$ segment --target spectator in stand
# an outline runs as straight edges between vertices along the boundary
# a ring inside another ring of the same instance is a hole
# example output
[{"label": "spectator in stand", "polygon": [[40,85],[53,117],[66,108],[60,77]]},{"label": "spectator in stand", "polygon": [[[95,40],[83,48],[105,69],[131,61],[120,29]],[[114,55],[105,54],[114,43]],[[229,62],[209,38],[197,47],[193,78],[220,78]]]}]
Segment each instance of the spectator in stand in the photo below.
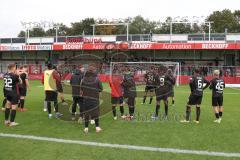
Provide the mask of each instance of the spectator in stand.
[{"label": "spectator in stand", "polygon": [[220,69],[220,75],[219,73],[220,78],[223,77],[223,71],[224,70]]}]

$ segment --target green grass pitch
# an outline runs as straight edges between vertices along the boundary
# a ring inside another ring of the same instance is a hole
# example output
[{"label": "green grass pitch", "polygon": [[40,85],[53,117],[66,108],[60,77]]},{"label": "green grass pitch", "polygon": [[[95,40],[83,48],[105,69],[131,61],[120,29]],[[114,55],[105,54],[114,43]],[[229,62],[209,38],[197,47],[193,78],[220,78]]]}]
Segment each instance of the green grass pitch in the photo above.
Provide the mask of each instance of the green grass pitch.
[{"label": "green grass pitch", "polygon": [[[119,119],[114,122],[111,112],[101,117],[100,122],[103,132],[99,133],[95,133],[94,127],[91,125],[89,134],[85,135],[83,132],[83,126],[75,122],[66,121],[55,119],[48,119],[47,113],[43,111],[43,102],[44,96],[40,81],[30,81],[32,90],[28,94],[25,105],[28,111],[23,113],[18,112],[15,120],[21,124],[14,128],[10,128],[3,125],[4,119],[4,114],[0,111],[0,133],[9,133],[66,139],[99,142],[115,144],[122,144],[168,148],[172,148],[192,150],[201,150],[221,152],[240,152],[240,90],[227,88],[224,94],[224,111],[222,123],[218,124],[213,123],[214,117],[211,105],[211,92],[208,88],[204,94],[202,105],[200,124],[183,124],[179,123],[179,119],[185,112],[185,107],[189,93],[189,86],[180,86],[175,88],[176,103],[174,107],[169,106],[169,111],[170,117],[168,121],[161,120],[152,122],[136,118],[136,120],[130,122]],[[207,159],[215,160],[230,159],[238,159],[236,158],[214,157],[210,156],[169,153],[165,153],[146,151],[139,151],[124,149],[118,149],[68,144],[9,138],[0,137],[0,160],[41,160],[51,160],[55,159],[62,160],[70,160],[88,159],[86,160],[105,159],[127,160],[134,159],[140,160],[151,159],[181,160],[190,159],[194,160]],[[150,114],[154,112],[155,108],[155,99],[152,105],[141,105],[142,97],[137,98],[136,110],[137,114],[149,118]],[[109,91],[108,84],[104,84],[104,90]],[[195,110],[193,107],[192,112],[192,118],[195,118]],[[1,91],[0,98],[1,103],[3,98],[3,94]],[[178,115],[178,119],[170,118],[174,115]],[[164,108],[161,104],[161,112],[164,113]],[[128,112],[127,106],[124,112]],[[69,100],[71,96],[66,96]],[[3,87],[1,82],[0,88]]]}]

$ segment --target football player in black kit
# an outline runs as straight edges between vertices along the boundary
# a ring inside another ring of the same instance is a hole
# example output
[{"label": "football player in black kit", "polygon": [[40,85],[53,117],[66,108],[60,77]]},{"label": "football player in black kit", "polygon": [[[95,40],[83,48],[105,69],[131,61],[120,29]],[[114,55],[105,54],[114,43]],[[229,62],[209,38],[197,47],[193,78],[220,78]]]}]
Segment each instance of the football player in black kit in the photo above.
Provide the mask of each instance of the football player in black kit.
[{"label": "football player in black kit", "polygon": [[[203,90],[205,90],[210,84],[210,82],[205,79],[205,78],[200,75],[200,71],[199,69],[195,69],[194,74],[190,79],[189,86],[190,84],[191,93],[189,97],[189,100],[186,107],[186,115],[185,120],[182,120],[179,122],[184,123],[189,123],[190,121],[191,106],[196,106],[196,120],[194,122],[198,124],[199,123],[200,115],[200,107],[202,100],[203,94]],[[205,86],[203,85],[206,84]]]},{"label": "football player in black kit", "polygon": [[78,104],[80,111],[80,117],[83,117],[81,116],[82,112],[83,102],[83,98],[80,94],[80,85],[84,75],[84,69],[81,65],[75,72],[72,76],[70,80],[70,84],[72,87],[72,96],[73,100],[72,109],[72,120],[75,120],[76,116],[76,112],[77,104]]},{"label": "football player in black kit", "polygon": [[[16,73],[16,64],[9,64],[8,67],[8,73],[4,74],[3,78],[4,82],[4,89],[7,100],[5,112],[5,125],[9,125],[10,127],[18,125],[19,124],[15,122],[16,112],[17,107],[19,100],[19,93],[18,84],[21,83],[21,79],[19,77]],[[10,117],[10,122],[9,119],[9,115]]]},{"label": "football player in black kit", "polygon": [[173,98],[172,99],[172,106],[174,106],[175,102],[175,101],[174,86],[176,82],[176,79],[173,74],[171,69],[169,69],[168,68],[167,73],[171,78],[171,79],[175,82],[171,84],[170,89],[169,97]]},{"label": "football player in black kit", "polygon": [[134,116],[135,108],[135,99],[137,94],[136,91],[136,85],[134,80],[134,76],[132,72],[131,74],[130,68],[127,68],[123,78],[122,86],[123,88],[123,95],[124,99],[126,102],[129,108],[129,117],[128,115],[125,119],[129,120],[133,120]]},{"label": "football player in black kit", "polygon": [[20,101],[18,105],[19,110],[20,112],[24,112],[27,110],[24,107],[25,99],[27,92],[27,90],[30,90],[30,87],[28,79],[28,75],[27,70],[28,72],[28,66],[26,65],[22,66],[18,69],[20,69],[19,71],[19,75],[22,81],[22,84],[19,85]]},{"label": "football player in black kit", "polygon": [[155,89],[156,95],[156,108],[155,113],[152,117],[153,120],[157,120],[158,119],[158,115],[160,107],[160,102],[163,101],[164,101],[165,109],[165,118],[167,118],[168,112],[168,98],[169,94],[171,91],[171,86],[175,83],[175,79],[171,76],[167,74],[165,74],[167,68],[163,66],[159,68],[158,75],[155,76],[155,81],[156,91]]},{"label": "football player in black kit", "polygon": [[210,87],[209,87],[212,91],[212,104],[213,108],[216,118],[215,123],[221,123],[222,116],[223,110],[223,91],[225,87],[225,83],[224,80],[219,77],[220,73],[220,71],[218,70],[214,70],[213,74],[214,76],[210,83]]},{"label": "football player in black kit", "polygon": [[149,91],[150,93],[150,99],[149,104],[153,103],[152,102],[154,91],[155,90],[154,81],[155,74],[154,71],[154,67],[152,66],[149,72],[146,73],[144,77],[145,83],[146,81],[145,93],[144,95],[142,104],[145,104],[146,98]]}]

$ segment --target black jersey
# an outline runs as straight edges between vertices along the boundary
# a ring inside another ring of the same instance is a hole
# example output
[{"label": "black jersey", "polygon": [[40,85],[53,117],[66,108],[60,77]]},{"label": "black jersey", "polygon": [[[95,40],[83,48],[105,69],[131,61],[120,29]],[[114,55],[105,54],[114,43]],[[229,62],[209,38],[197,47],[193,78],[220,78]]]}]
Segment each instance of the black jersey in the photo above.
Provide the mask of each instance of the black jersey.
[{"label": "black jersey", "polygon": [[171,89],[175,82],[174,78],[172,76],[166,75],[158,75],[160,76],[155,76],[155,80],[156,92],[157,95],[162,95],[170,93]]},{"label": "black jersey", "polygon": [[212,79],[210,83],[210,87],[208,88],[212,89],[212,97],[219,97],[223,95],[223,91],[225,87],[225,83],[224,80],[223,80],[219,78],[215,78],[213,79]]},{"label": "black jersey", "polygon": [[97,74],[90,72],[86,72],[84,77],[81,82],[80,87],[80,88],[83,93],[83,97],[86,98],[93,99],[98,101],[99,100],[99,96],[100,92],[102,92],[103,89],[102,84],[98,77],[97,78]]},{"label": "black jersey", "polygon": [[81,81],[83,77],[83,74],[81,72],[77,72],[73,74],[71,78],[70,83],[72,87],[72,96],[80,96],[80,87]]},{"label": "black jersey", "polygon": [[172,90],[174,86],[176,83],[176,79],[173,75],[169,75],[172,83],[170,83],[170,89]]},{"label": "black jersey", "polygon": [[146,73],[144,77],[146,82],[146,85],[149,86],[153,86],[155,82],[154,83],[155,78],[153,77],[155,77],[155,73],[151,71],[147,73]]},{"label": "black jersey", "polygon": [[3,77],[4,83],[4,90],[6,95],[18,94],[19,92],[18,88],[18,84],[20,81],[20,80],[19,76],[13,73],[6,73],[6,75],[5,73]]},{"label": "black jersey", "polygon": [[[210,84],[210,82],[206,80],[206,79],[201,76],[192,76],[190,79],[190,83],[189,83],[191,91],[191,95],[202,96],[203,94],[203,90],[207,88]],[[204,84],[206,84],[205,88],[204,85]]]},{"label": "black jersey", "polygon": [[28,77],[27,73],[23,72],[22,72],[19,77],[20,77],[22,82],[22,83],[18,86],[22,88],[26,88],[26,79],[28,79]]},{"label": "black jersey", "polygon": [[136,97],[136,85],[134,79],[135,78],[131,75],[129,74],[125,74],[127,75],[124,75],[122,85],[124,93],[124,95],[123,95],[125,98],[130,97]]}]

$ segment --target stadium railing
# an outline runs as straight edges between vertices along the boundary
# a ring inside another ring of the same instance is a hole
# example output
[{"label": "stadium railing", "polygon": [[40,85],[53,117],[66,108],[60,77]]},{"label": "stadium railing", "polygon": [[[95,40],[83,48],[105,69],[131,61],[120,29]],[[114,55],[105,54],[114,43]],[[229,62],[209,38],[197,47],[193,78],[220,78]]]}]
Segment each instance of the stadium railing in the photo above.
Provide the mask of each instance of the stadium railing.
[{"label": "stadium railing", "polygon": [[[170,36],[170,34],[129,34],[128,41],[149,41],[167,43],[165,42],[170,43],[170,39],[172,39],[171,43],[179,43],[191,41],[216,41],[233,42],[239,42],[240,40],[240,35],[239,33],[235,34],[230,33],[224,34],[226,33],[212,33],[209,40],[209,35],[207,34],[202,33],[198,33],[196,34],[174,34]],[[105,35],[94,35],[96,36],[91,35],[87,35],[83,36],[79,35],[80,36],[67,36],[49,37],[31,37],[27,39],[23,37],[17,38],[0,38],[0,44],[24,43],[32,43],[28,41],[31,39],[31,40],[35,39],[36,44],[43,44],[62,43],[66,43],[69,37],[70,38],[80,38],[78,39],[85,38],[90,38],[88,37],[95,38],[93,37],[103,38],[107,36]],[[111,40],[109,40],[112,42],[116,42],[127,41],[127,36],[125,35],[106,35],[109,36],[116,37]],[[105,42],[109,42],[109,41],[105,41]]]}]

